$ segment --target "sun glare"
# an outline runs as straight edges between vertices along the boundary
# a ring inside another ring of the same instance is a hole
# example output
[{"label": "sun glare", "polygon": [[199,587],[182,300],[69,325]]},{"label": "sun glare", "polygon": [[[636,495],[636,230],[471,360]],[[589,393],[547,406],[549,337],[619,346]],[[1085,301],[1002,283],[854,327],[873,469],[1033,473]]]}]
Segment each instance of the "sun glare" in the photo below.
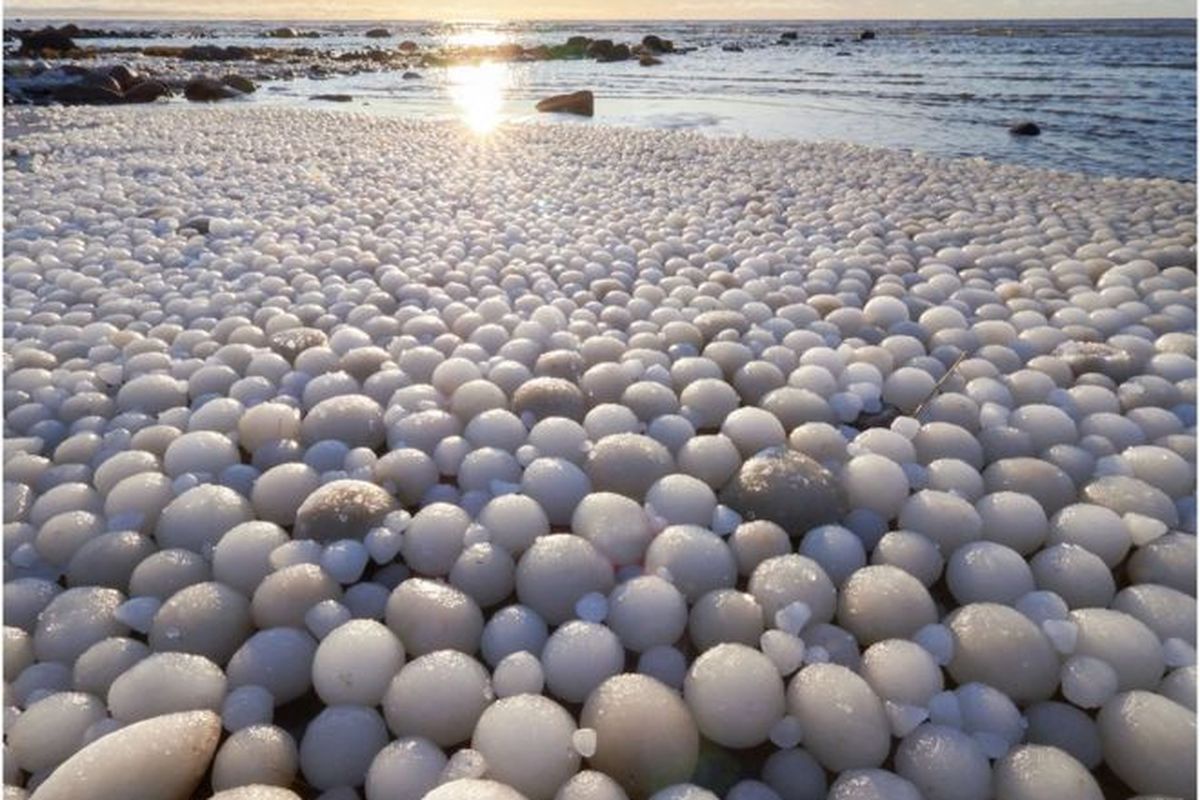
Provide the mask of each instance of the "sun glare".
[{"label": "sun glare", "polygon": [[510,87],[511,75],[507,64],[484,61],[476,64],[465,64],[452,66],[447,69],[448,92],[462,120],[473,131],[480,134],[489,133],[499,124],[506,91]]}]

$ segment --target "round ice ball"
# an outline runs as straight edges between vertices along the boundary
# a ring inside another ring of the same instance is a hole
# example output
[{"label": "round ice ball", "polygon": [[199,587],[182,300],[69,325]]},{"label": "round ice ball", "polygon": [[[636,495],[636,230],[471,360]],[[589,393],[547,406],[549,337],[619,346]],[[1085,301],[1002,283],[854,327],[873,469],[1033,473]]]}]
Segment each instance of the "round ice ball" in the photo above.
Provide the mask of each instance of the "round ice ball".
[{"label": "round ice ball", "polygon": [[506,785],[495,781],[478,779],[460,779],[443,783],[424,796],[423,800],[529,800],[526,796]]},{"label": "round ice ball", "polygon": [[598,440],[587,455],[587,473],[594,490],[624,495],[640,502],[654,483],[674,470],[675,462],[669,451],[661,444],[649,437],[637,434],[624,433],[611,435]]},{"label": "round ice ball", "polygon": [[860,674],[881,698],[895,703],[924,708],[928,706],[930,699],[943,689],[943,677],[941,669],[927,650],[914,642],[904,639],[887,639],[871,645],[862,655]]},{"label": "round ice ball", "polygon": [[902,740],[896,751],[895,762],[897,773],[917,787],[923,797],[933,800],[986,800],[992,796],[992,773],[987,757],[969,734],[955,728],[929,723],[920,726]]},{"label": "round ice ball", "polygon": [[299,767],[299,755],[296,743],[290,734],[275,725],[253,725],[239,729],[230,735],[221,746],[212,764],[212,782],[214,790],[219,791],[247,785],[289,786],[294,780]]},{"label": "round ice ball", "polygon": [[699,754],[699,734],[689,710],[678,694],[652,678],[634,674],[623,674],[608,679],[589,696],[582,710],[580,726],[596,730],[596,753],[588,759],[591,766],[615,779],[632,796],[646,796],[659,789],[689,779],[696,767]]},{"label": "round ice ball", "polygon": [[717,589],[704,594],[693,606],[689,615],[688,630],[692,643],[700,652],[723,642],[734,642],[753,646],[758,643],[764,630],[764,617],[762,608],[753,595],[732,589]]},{"label": "round ice ball", "polygon": [[230,686],[259,685],[271,692],[278,706],[303,696],[311,687],[312,664],[317,647],[316,641],[305,631],[297,627],[275,627],[258,631],[243,644],[228,662],[227,671]]},{"label": "round ice ball", "polygon": [[547,687],[552,694],[568,702],[581,703],[606,679],[620,672],[624,666],[625,654],[617,635],[605,625],[580,621],[571,621],[559,627],[546,642],[541,655]]},{"label": "round ice ball", "polygon": [[736,562],[725,541],[705,528],[688,525],[674,525],[663,530],[651,543],[646,553],[644,566],[647,572],[656,573],[672,582],[691,603],[711,589],[731,587],[735,584],[737,576]]},{"label": "round ice ball", "polygon": [[157,651],[181,651],[205,656],[217,664],[225,664],[233,654],[249,636],[253,629],[249,601],[241,593],[226,585],[216,582],[206,582],[187,587],[172,595],[160,608],[154,618],[148,639],[150,646]]},{"label": "round ice ball", "polygon": [[582,499],[593,490],[589,475],[569,460],[555,457],[543,457],[536,459],[526,467],[521,480],[521,492],[539,504],[550,524],[561,526],[569,524],[574,511]]},{"label": "round ice ball", "polygon": [[507,656],[497,664],[493,672],[492,681],[496,696],[503,698],[521,694],[541,694],[545,684],[544,672],[541,663],[536,656],[520,650]]},{"label": "round ice ball", "polygon": [[909,781],[889,771],[880,769],[859,769],[842,772],[830,788],[829,800],[922,800],[922,796],[918,789]]},{"label": "round ice ball", "polygon": [[353,705],[335,705],[324,708],[306,727],[299,749],[300,766],[306,780],[315,788],[324,790],[336,787],[361,785],[373,760],[388,741],[387,727],[376,709]]},{"label": "round ice ball", "polygon": [[805,667],[792,679],[787,691],[787,711],[797,719],[804,734],[805,746],[823,766],[832,771],[879,766],[887,756],[890,748],[890,730],[882,702],[863,679],[846,667],[830,663],[817,663]]},{"label": "round ice ball", "polygon": [[871,452],[852,458],[843,468],[840,479],[848,503],[851,508],[866,508],[887,519],[895,518],[909,495],[909,480],[901,466],[889,458]]},{"label": "round ice ball", "polygon": [[187,490],[166,505],[155,524],[154,537],[162,548],[182,548],[203,554],[213,547],[227,531],[239,524],[253,519],[253,509],[248,500],[230,488],[212,484],[205,484]]},{"label": "round ice ball", "polygon": [[420,800],[436,787],[447,764],[447,759],[441,748],[427,739],[419,737],[404,737],[389,744],[379,751],[368,770],[364,787],[367,800]]},{"label": "round ice ball", "polygon": [[684,697],[702,733],[709,739],[726,747],[737,748],[753,747],[767,740],[772,728],[785,713],[784,685],[773,662],[759,651],[741,644],[719,644],[707,650],[692,663],[684,682]]},{"label": "round ice ball", "polygon": [[655,575],[639,576],[620,585],[611,593],[606,624],[616,633],[625,649],[640,653],[658,645],[670,645],[679,639],[688,623],[688,610],[685,598],[674,585]]},{"label": "round ice ball", "polygon": [[373,449],[383,443],[386,434],[382,407],[370,397],[360,394],[346,394],[325,399],[315,404],[304,417],[301,429],[302,440],[308,444],[328,440],[340,441],[351,447],[365,447]]},{"label": "round ice ball", "polygon": [[515,652],[526,651],[536,656],[540,654],[548,636],[548,629],[544,620],[530,608],[519,605],[511,605],[498,611],[492,615],[483,631],[480,648],[485,661],[494,667],[507,656]]},{"label": "round ice ball", "polygon": [[885,565],[863,567],[855,572],[847,580],[838,598],[838,622],[853,634],[862,644],[870,644],[887,638],[907,638],[923,626],[937,621],[937,610],[929,593],[921,582],[899,568]]},{"label": "round ice ball", "polygon": [[170,713],[194,710],[220,711],[226,690],[226,677],[219,667],[205,657],[183,653],[156,653],[139,662],[113,681],[108,694],[109,711],[114,718],[124,723],[135,722]]},{"label": "round ice ball", "polygon": [[269,558],[272,550],[289,541],[286,531],[277,524],[260,521],[251,521],[236,526],[225,533],[215,547],[212,554],[212,573],[215,580],[229,586],[247,596],[252,596],[259,584],[272,570]]},{"label": "round ice ball", "polygon": [[426,576],[446,576],[463,550],[464,536],[471,521],[470,515],[457,506],[446,503],[434,503],[425,506],[414,515],[404,534],[402,552],[405,562],[413,571]]},{"label": "round ice ball", "polygon": [[802,602],[807,605],[811,613],[811,623],[829,622],[833,617],[838,595],[832,583],[816,561],[798,554],[791,554],[768,559],[759,564],[750,577],[747,590],[760,604],[766,620],[773,621],[780,610],[796,602]]},{"label": "round ice ball", "polygon": [[[787,533],[778,524],[765,520],[741,523],[729,538],[729,545],[734,554],[740,575],[749,576],[764,560],[791,553],[791,543]],[[825,526],[813,530],[823,530]]]},{"label": "round ice ball", "polygon": [[237,447],[222,433],[211,431],[195,431],[178,436],[167,448],[163,457],[164,472],[172,478],[188,473],[202,473],[217,474],[230,465],[240,463]]},{"label": "round ice ball", "polygon": [[1057,797],[1066,800],[1102,800],[1103,794],[1090,772],[1066,752],[1053,747],[1030,744],[1015,748],[995,765],[995,796],[1004,800],[1050,800]]},{"label": "round ice ball", "polygon": [[585,770],[577,773],[561,787],[554,800],[629,800],[628,796],[617,782],[604,773],[592,770]]},{"label": "round ice ball", "polygon": [[1119,692],[1134,689],[1152,689],[1157,686],[1165,667],[1162,645],[1154,632],[1134,617],[1116,610],[1101,608],[1085,608],[1072,611],[1069,619],[1076,627],[1077,633],[1074,651],[1076,655],[1093,657],[1108,664],[1116,673]]},{"label": "round ice ball", "polygon": [[345,623],[326,636],[318,646],[313,662],[313,684],[317,694],[327,705],[351,705],[374,706],[379,704],[393,677],[404,663],[404,648],[400,641],[387,627],[377,621],[358,619]]},{"label": "round ice ball", "polygon": [[1196,755],[1196,717],[1195,713],[1159,695],[1145,691],[1136,690],[1119,694],[1104,705],[1097,718],[1106,764],[1133,790],[1143,794],[1156,794],[1179,797],[1192,797],[1195,793]]},{"label": "round ice ball", "polygon": [[990,603],[973,603],[959,608],[946,619],[954,638],[953,656],[948,668],[952,676],[961,683],[976,681],[988,684],[1006,693],[1020,705],[1049,698],[1057,688],[1059,667],[1058,658],[1050,642],[1038,627],[1021,613],[1007,606]]},{"label": "round ice ball", "polygon": [[947,584],[956,600],[962,604],[977,602],[992,602],[1010,605],[1023,595],[1034,590],[1034,577],[1027,562],[1020,554],[1008,547],[994,542],[981,541],[965,544],[954,551],[947,563],[946,570]]},{"label": "round ice ball", "polygon": [[476,517],[476,522],[487,530],[490,542],[508,551],[513,557],[518,558],[538,537],[550,534],[550,522],[540,505],[530,497],[518,494],[496,496],[486,504]]},{"label": "round ice ball", "polygon": [[692,524],[706,526],[710,524],[717,504],[716,497],[711,488],[702,481],[687,475],[675,473],[664,477],[653,484],[646,495],[646,506],[653,515],[664,520],[666,524]]},{"label": "round ice ball", "polygon": [[522,604],[532,608],[549,624],[559,624],[573,617],[575,605],[581,597],[592,592],[607,594],[613,588],[614,578],[612,565],[584,538],[567,534],[554,534],[538,538],[518,562],[516,574],[516,593]]},{"label": "round ice ball", "polygon": [[419,736],[445,747],[460,743],[469,738],[481,714],[494,698],[489,676],[485,668],[469,655],[453,650],[441,650],[418,657],[402,667],[391,680],[382,701],[388,725],[397,736]]},{"label": "round ice ball", "polygon": [[649,518],[641,505],[628,497],[610,492],[593,492],[582,499],[576,508],[571,520],[572,532],[586,539],[615,565],[621,566],[640,562],[654,534]]},{"label": "round ice ball", "polygon": [[53,769],[72,755],[83,745],[85,733],[90,726],[106,718],[104,703],[96,698],[81,692],[57,692],[29,705],[7,729],[6,738],[12,757],[22,770],[33,773]]},{"label": "round ice ball", "polygon": [[855,571],[866,565],[866,553],[861,539],[849,529],[836,525],[827,525],[815,528],[806,533],[799,544],[798,553],[816,561],[836,585],[840,586]]},{"label": "round ice ball", "polygon": [[[125,598],[115,589],[96,587],[75,587],[62,592],[50,599],[36,616],[36,624],[33,635],[33,648],[38,661],[54,661],[69,665],[81,654],[94,644],[110,636],[121,636],[128,630],[116,617],[116,611]],[[28,584],[29,596],[38,591],[32,584]],[[33,602],[40,602],[31,596],[23,599]]]},{"label": "round ice ball", "polygon": [[318,566],[310,563],[301,563],[285,567],[266,576],[255,591],[251,603],[251,612],[255,625],[261,628],[281,626],[300,627],[304,625],[304,618],[309,609],[325,600],[338,600],[342,596],[341,587]]},{"label": "round ice ball", "polygon": [[447,648],[473,654],[478,648],[484,625],[483,615],[477,604],[467,595],[454,587],[427,579],[411,578],[398,585],[389,597],[385,613],[387,627],[398,636],[408,654],[418,656]]},{"label": "round ice ball", "polygon": [[559,788],[579,769],[580,755],[571,744],[576,728],[574,720],[560,705],[540,695],[526,694],[499,700],[486,709],[475,727],[471,745],[487,759],[489,777],[514,787],[532,800],[552,800]]}]

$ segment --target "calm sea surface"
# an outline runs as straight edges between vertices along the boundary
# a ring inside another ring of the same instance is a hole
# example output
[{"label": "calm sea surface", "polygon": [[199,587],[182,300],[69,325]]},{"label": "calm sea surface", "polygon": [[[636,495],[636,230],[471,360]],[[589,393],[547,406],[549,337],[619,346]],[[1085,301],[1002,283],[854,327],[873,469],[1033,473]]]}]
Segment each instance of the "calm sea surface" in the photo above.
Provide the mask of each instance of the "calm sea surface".
[{"label": "calm sea surface", "polygon": [[[348,107],[380,113],[459,117],[481,130],[501,122],[534,120],[533,101],[549,94],[589,87],[597,94],[596,118],[577,124],[609,124],[692,129],[722,135],[845,141],[1101,174],[1196,179],[1196,26],[1193,20],[1074,20],[1070,21],[869,22],[547,23],[462,24],[398,23],[250,23],[108,22],[87,24],[172,32],[162,44],[180,44],[195,36],[207,44],[296,47],[341,51],[413,40],[422,45],[517,42],[524,45],[561,43],[574,34],[634,43],[651,32],[697,50],[648,69],[633,61],[601,64],[590,61],[487,63],[424,69],[422,80],[403,80],[397,71],[317,80],[302,78],[269,85],[254,102],[315,106],[310,94],[347,92],[356,98]],[[261,32],[285,24],[322,33],[318,39],[265,40]],[[1044,134],[1031,138],[1010,136],[1010,122],[1036,120]],[[95,46],[155,44],[155,39],[87,40]],[[365,39],[364,31],[383,24],[395,33],[390,40]],[[869,28],[877,34],[873,41],[858,42],[859,33]],[[780,34],[792,31],[797,39],[781,45]]]}]

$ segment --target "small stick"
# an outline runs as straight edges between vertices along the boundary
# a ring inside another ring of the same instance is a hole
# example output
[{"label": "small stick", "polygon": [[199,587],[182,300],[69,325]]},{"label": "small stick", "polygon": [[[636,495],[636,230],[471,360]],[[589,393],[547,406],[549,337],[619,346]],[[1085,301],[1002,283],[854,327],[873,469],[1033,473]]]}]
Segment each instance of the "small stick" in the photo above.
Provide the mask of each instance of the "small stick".
[{"label": "small stick", "polygon": [[929,393],[914,410],[911,414],[913,418],[917,417],[923,409],[933,398],[940,390],[944,384],[954,372],[967,355],[965,351],[959,355],[946,372],[936,383]]}]

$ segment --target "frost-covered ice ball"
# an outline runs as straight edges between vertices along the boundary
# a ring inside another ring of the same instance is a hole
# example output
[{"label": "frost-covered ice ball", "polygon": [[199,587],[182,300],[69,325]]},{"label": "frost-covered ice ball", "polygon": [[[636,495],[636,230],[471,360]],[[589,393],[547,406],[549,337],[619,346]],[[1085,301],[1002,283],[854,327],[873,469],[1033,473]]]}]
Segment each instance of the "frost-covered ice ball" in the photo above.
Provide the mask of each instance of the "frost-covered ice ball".
[{"label": "frost-covered ice ball", "polygon": [[404,737],[390,743],[377,754],[368,771],[364,788],[367,800],[419,800],[436,787],[447,764],[447,758],[440,747],[427,739],[419,737]]},{"label": "frost-covered ice ball", "polygon": [[992,602],[1010,605],[1023,595],[1034,590],[1034,577],[1027,562],[1020,554],[1008,547],[994,542],[982,541],[965,544],[954,551],[947,563],[946,570],[946,580],[951,593],[959,603]]},{"label": "frost-covered ice ball", "polygon": [[188,473],[202,473],[217,474],[227,467],[241,462],[236,446],[225,436],[220,433],[211,431],[194,431],[178,436],[167,448],[163,457],[164,472],[173,479]]},{"label": "frost-covered ice ball", "polygon": [[617,635],[625,649],[640,653],[658,645],[670,645],[679,639],[688,624],[688,610],[685,598],[674,585],[654,574],[635,578],[620,585],[612,591],[606,623]]},{"label": "frost-covered ice ball", "polygon": [[361,785],[373,760],[388,741],[387,727],[376,709],[356,705],[335,705],[327,707],[308,723],[299,747],[300,768],[309,784],[316,788],[324,790],[336,787]]},{"label": "frost-covered ice ball", "polygon": [[675,473],[664,477],[651,486],[646,495],[646,506],[653,515],[664,520],[666,524],[692,524],[708,526],[712,520],[717,504],[716,497],[711,488],[702,481],[687,475]]},{"label": "frost-covered ice ball", "polygon": [[512,400],[512,411],[522,418],[529,414],[535,422],[552,417],[562,417],[579,422],[584,419],[586,403],[583,393],[575,384],[565,379],[552,377],[539,377],[527,381],[520,386],[514,394]]},{"label": "frost-covered ice ball", "polygon": [[[129,631],[116,617],[116,611],[125,599],[120,592],[110,588],[94,587],[74,587],[61,592],[48,601],[36,615],[36,628],[32,623],[34,652],[38,661],[60,662],[68,665],[94,644],[110,636],[121,636]],[[24,598],[35,604],[46,599],[44,593],[39,600],[32,596],[41,591],[34,585],[28,584],[30,597]],[[8,600],[6,595],[6,618]]]},{"label": "frost-covered ice ball", "polygon": [[797,552],[816,561],[836,585],[840,586],[855,571],[866,565],[866,553],[861,539],[849,529],[836,525],[825,525],[811,530],[803,536]]},{"label": "frost-covered ice ball", "polygon": [[461,552],[450,571],[449,580],[452,585],[470,595],[480,607],[487,608],[493,606],[511,595],[515,585],[515,564],[511,555],[504,549],[489,542],[479,542],[469,546]]},{"label": "frost-covered ice ball", "polygon": [[549,624],[559,624],[573,617],[575,605],[581,597],[592,592],[598,592],[607,595],[615,583],[612,565],[584,538],[566,534],[554,534],[538,538],[521,557],[516,570],[516,593],[522,604],[532,608]]},{"label": "frost-covered ice ball", "polygon": [[547,687],[552,694],[568,702],[581,703],[606,679],[620,672],[624,666],[625,654],[617,635],[605,625],[580,621],[571,621],[559,627],[545,643],[541,656]]},{"label": "frost-covered ice ball", "polygon": [[1061,678],[1061,687],[1063,696],[1074,705],[1084,709],[1098,708],[1118,692],[1118,676],[1111,666],[1097,658],[1085,655],[1076,655],[1067,659],[1063,666]]},{"label": "frost-covered ice ball", "polygon": [[702,480],[712,488],[717,489],[725,485],[741,465],[741,457],[735,444],[727,437],[717,434],[696,436],[687,440],[676,453],[677,466],[680,472]]},{"label": "frost-covered ice ball", "polygon": [[548,629],[544,620],[530,608],[519,605],[510,605],[493,614],[487,623],[481,637],[480,650],[486,662],[494,667],[507,656],[515,652],[526,651],[536,656],[540,654],[548,636]]},{"label": "frost-covered ice ball", "polygon": [[940,668],[928,651],[914,642],[904,639],[887,639],[873,644],[863,653],[860,674],[881,698],[895,703],[925,708],[932,697],[943,689],[943,676]]},{"label": "frost-covered ice ball", "polygon": [[1072,544],[1051,545],[1037,554],[1030,561],[1030,567],[1038,589],[1053,591],[1065,600],[1069,607],[1105,607],[1111,602],[1116,591],[1116,586],[1110,570],[1100,558],[1082,547]]},{"label": "frost-covered ice ball", "polygon": [[608,679],[590,695],[582,710],[580,725],[597,731],[597,751],[589,760],[590,765],[614,778],[632,796],[645,796],[659,789],[687,779],[692,775],[699,757],[699,733],[688,709],[678,694],[652,678],[634,674],[624,674]]},{"label": "frost-covered ice ball", "polygon": [[350,621],[335,629],[323,639],[317,649],[313,663],[313,684],[317,694],[327,705],[353,705],[374,706],[379,704],[393,677],[404,663],[405,654],[402,642],[386,627],[377,621],[360,619]]},{"label": "frost-covered ice ball", "polygon": [[901,466],[889,458],[871,452],[852,458],[843,468],[840,479],[848,504],[852,508],[863,508],[873,511],[886,519],[894,518],[899,512],[909,494],[909,480]]},{"label": "frost-covered ice ball", "polygon": [[789,713],[798,720],[804,735],[805,746],[822,765],[831,771],[878,766],[884,761],[890,748],[890,730],[882,702],[866,681],[846,667],[830,663],[819,663],[806,666],[792,680],[787,689],[787,708]]},{"label": "frost-covered ice ball", "polygon": [[691,603],[711,589],[730,587],[736,582],[737,572],[736,563],[725,541],[705,528],[689,525],[674,525],[663,530],[652,542],[646,553],[644,567],[647,572],[658,574],[673,583]]},{"label": "frost-covered ice ball", "polygon": [[1111,608],[1137,618],[1164,640],[1171,638],[1179,638],[1191,644],[1195,644],[1197,611],[1195,598],[1169,587],[1152,584],[1139,584],[1123,588],[1114,599]]},{"label": "frost-covered ice ball", "polygon": [[1023,745],[1014,749],[995,765],[995,796],[1002,800],[1051,800],[1056,797],[1065,800],[1102,800],[1103,794],[1091,773],[1081,764],[1067,753],[1056,748],[1042,745]]},{"label": "frost-covered ice ball", "polygon": [[552,800],[559,787],[579,769],[580,755],[571,744],[576,728],[573,717],[554,701],[538,695],[526,694],[499,700],[487,708],[479,719],[472,738],[472,747],[482,753],[488,764],[488,776],[515,788],[532,800]]},{"label": "frost-covered ice ball", "polygon": [[688,633],[693,645],[701,652],[722,642],[731,642],[754,646],[758,643],[765,626],[762,608],[753,595],[732,589],[718,589],[706,593],[693,605],[688,622]]},{"label": "frost-covered ice ball", "polygon": [[629,497],[640,502],[644,500],[649,489],[659,480],[674,470],[675,462],[669,451],[661,444],[649,437],[637,434],[624,433],[607,436],[597,441],[588,453],[586,471],[594,491],[611,492]]},{"label": "frost-covered ice ball", "polygon": [[898,774],[913,784],[927,800],[986,800],[992,796],[992,775],[988,758],[970,735],[956,728],[928,723],[920,726],[901,741],[896,751],[895,767]]},{"label": "frost-covered ice ball", "polygon": [[865,567],[854,572],[845,583],[838,599],[838,621],[863,644],[870,644],[887,638],[907,638],[923,626],[937,621],[937,611],[931,596],[920,581],[897,567],[879,565]]},{"label": "frost-covered ice ball", "polygon": [[299,755],[296,743],[290,734],[275,725],[252,725],[238,730],[228,737],[218,751],[212,765],[212,782],[215,792],[240,786],[255,785],[289,786],[295,778],[299,765]]},{"label": "frost-covered ice ball", "polygon": [[593,492],[582,499],[576,508],[571,520],[572,532],[586,539],[616,566],[640,563],[654,534],[649,518],[641,505],[628,497],[610,492]]},{"label": "frost-covered ice ball", "polygon": [[362,540],[370,530],[382,524],[385,516],[397,508],[396,500],[379,486],[365,481],[345,479],[326,483],[308,496],[297,510],[293,534],[296,539],[315,539],[326,542],[347,539]]},{"label": "frost-covered ice ball", "polygon": [[483,615],[477,604],[468,595],[453,587],[429,579],[411,578],[398,585],[389,597],[386,609],[386,624],[399,638],[409,655],[418,656],[442,649],[453,649],[472,654],[478,649],[484,625]]},{"label": "frost-covered ice ball", "polygon": [[157,651],[179,651],[203,655],[218,664],[225,664],[253,631],[249,602],[244,595],[230,587],[217,582],[206,582],[189,586],[172,595],[160,608],[154,618],[148,639],[150,646]]},{"label": "frost-covered ice ball", "polygon": [[460,779],[441,784],[424,796],[424,800],[530,800],[521,793],[503,783],[489,780],[473,779]]},{"label": "frost-covered ice ball", "polygon": [[832,785],[828,796],[829,800],[923,800],[920,791],[909,781],[889,771],[880,769],[857,769],[842,772]]},{"label": "frost-covered ice ball", "polygon": [[223,725],[227,730],[234,732],[253,725],[268,724],[273,720],[274,699],[270,692],[262,687],[247,685],[232,689],[226,696],[221,710]]},{"label": "frost-covered ice ball", "polygon": [[999,688],[1019,704],[1048,699],[1057,688],[1059,667],[1058,658],[1049,640],[1035,624],[1019,612],[1009,607],[991,603],[975,603],[960,607],[949,615],[947,622],[954,636],[954,654],[949,666],[950,673],[959,683],[978,681]]},{"label": "frost-covered ice ball", "polygon": [[457,506],[446,503],[434,503],[425,506],[414,515],[404,534],[402,552],[406,564],[417,573],[429,576],[446,576],[463,550],[464,535],[471,522],[470,515]]},{"label": "frost-covered ice ball", "polygon": [[255,481],[250,493],[250,498],[255,511],[260,520],[281,525],[291,525],[295,522],[298,509],[321,486],[321,479],[316,470],[304,463],[292,462],[277,465],[265,470]]},{"label": "frost-covered ice ball", "polygon": [[278,706],[296,699],[308,692],[312,685],[311,677],[313,660],[318,645],[311,635],[295,626],[268,628],[257,632],[246,641],[232,657],[227,666],[229,686],[259,685],[271,692]]},{"label": "frost-covered ice ball", "polygon": [[1158,637],[1143,623],[1131,616],[1116,610],[1101,608],[1085,608],[1072,611],[1068,620],[1078,628],[1074,651],[1076,655],[1093,657],[1108,664],[1117,674],[1118,690],[1123,692],[1133,689],[1152,689],[1156,687],[1165,669],[1163,650]]},{"label": "frost-covered ice ball", "polygon": [[488,671],[472,657],[454,650],[440,650],[420,657],[408,663],[392,678],[382,702],[388,725],[398,737],[416,736],[428,739],[441,746],[447,747],[468,740],[482,711],[494,700]]},{"label": "frost-covered ice ball", "polygon": [[106,718],[105,704],[96,698],[81,692],[60,692],[50,695],[28,706],[6,730],[6,739],[12,757],[22,770],[31,773],[52,769],[74,754],[83,745],[85,734],[89,727]]},{"label": "frost-covered ice ball", "polygon": [[842,492],[834,476],[816,461],[804,454],[786,447],[777,447],[761,452],[744,462],[734,477],[720,492],[720,501],[735,510],[746,520],[769,520],[781,526],[793,537],[798,537],[811,528],[838,521],[844,512]]},{"label": "frost-covered ice ball", "polygon": [[739,524],[728,540],[738,565],[739,575],[748,576],[765,560],[791,552],[791,542],[785,530],[775,523],[765,520],[760,520]]},{"label": "frost-covered ice ball", "polygon": [[339,600],[342,595],[341,587],[318,566],[311,563],[298,563],[278,570],[266,576],[255,591],[251,603],[251,611],[255,625],[261,628],[281,626],[300,627],[304,625],[306,613],[314,606],[326,600]]},{"label": "frost-covered ice ball", "polygon": [[518,651],[507,656],[497,664],[493,672],[492,679],[495,695],[502,698],[522,694],[541,694],[545,684],[544,672],[541,663],[536,656],[524,651]]},{"label": "frost-covered ice ball", "polygon": [[759,651],[741,644],[721,644],[707,650],[692,663],[684,683],[684,697],[702,733],[709,739],[726,747],[737,748],[753,747],[767,740],[772,727],[785,713],[784,685],[774,664]]},{"label": "frost-covered ice ball", "polygon": [[577,773],[561,787],[553,800],[629,800],[628,796],[617,782],[604,773],[592,770],[584,770]]},{"label": "frost-covered ice ball", "polygon": [[533,461],[525,468],[521,481],[521,492],[537,503],[551,524],[561,526],[569,524],[574,511],[582,499],[592,491],[592,485],[587,474],[579,466],[564,458],[541,457]]},{"label": "frost-covered ice ball", "polygon": [[211,484],[205,484],[187,490],[166,505],[156,522],[154,535],[160,546],[166,548],[184,548],[202,554],[216,544],[227,531],[239,524],[253,519],[253,509],[248,500],[228,487]]},{"label": "frost-covered ice ball", "polygon": [[518,494],[510,494],[496,497],[490,500],[477,515],[476,522],[487,530],[490,542],[508,551],[513,557],[518,558],[538,537],[550,534],[550,522],[539,504],[530,497]]},{"label": "frost-covered ice ball", "polygon": [[227,585],[247,596],[251,596],[262,580],[271,572],[270,555],[274,549],[289,541],[287,534],[278,524],[260,521],[251,521],[236,526],[225,533],[215,547],[212,554],[212,575],[215,580]]},{"label": "frost-covered ice ball", "polygon": [[768,559],[759,564],[750,577],[747,589],[761,607],[766,620],[773,621],[779,611],[797,601],[807,605],[811,613],[810,624],[817,624],[832,621],[838,594],[831,581],[817,562],[799,554],[789,554]]},{"label": "frost-covered ice ball", "polygon": [[304,417],[301,429],[301,435],[304,442],[310,444],[327,440],[337,440],[352,448],[359,447],[376,448],[384,442],[386,433],[382,407],[369,397],[361,394],[345,394],[322,400],[314,405]]},{"label": "frost-covered ice ball", "polygon": [[220,711],[226,690],[226,676],[217,665],[204,657],[183,653],[156,653],[139,662],[113,681],[108,694],[108,709],[114,718],[125,723],[141,721],[159,715],[192,710],[205,710]]},{"label": "frost-covered ice ball", "polygon": [[1196,789],[1196,717],[1195,713],[1159,695],[1145,691],[1136,690],[1119,694],[1104,705],[1097,718],[1106,763],[1126,784],[1139,793],[1181,797],[1194,796]]}]

